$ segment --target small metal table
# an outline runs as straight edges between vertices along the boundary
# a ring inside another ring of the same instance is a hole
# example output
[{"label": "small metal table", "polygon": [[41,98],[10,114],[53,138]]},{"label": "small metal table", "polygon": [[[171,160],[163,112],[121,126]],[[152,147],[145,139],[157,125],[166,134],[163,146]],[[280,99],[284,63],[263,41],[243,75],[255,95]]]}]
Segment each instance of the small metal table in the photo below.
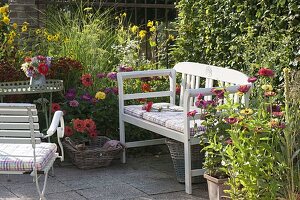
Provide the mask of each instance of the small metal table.
[{"label": "small metal table", "polygon": [[[47,117],[47,112],[45,112],[46,124],[48,128],[50,123],[51,118],[52,98],[52,93],[55,92],[62,91],[63,89],[63,81],[61,80],[46,80],[46,83],[42,85],[30,85],[30,81],[26,81],[6,82],[1,82],[0,85],[0,102],[4,102],[3,101],[4,96],[10,95],[23,94],[37,94],[35,93],[41,94],[43,100],[43,94],[46,93],[50,93],[49,104],[49,114]],[[42,107],[44,112],[46,109],[46,105],[45,107],[46,101],[44,104],[42,101]]]}]

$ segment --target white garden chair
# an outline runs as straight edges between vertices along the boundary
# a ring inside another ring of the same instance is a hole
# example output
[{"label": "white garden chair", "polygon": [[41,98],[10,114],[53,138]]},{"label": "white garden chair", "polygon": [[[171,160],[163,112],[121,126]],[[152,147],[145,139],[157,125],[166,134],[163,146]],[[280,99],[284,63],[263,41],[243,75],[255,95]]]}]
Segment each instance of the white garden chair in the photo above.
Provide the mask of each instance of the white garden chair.
[{"label": "white garden chair", "polygon": [[[36,106],[34,104],[12,103],[0,103],[0,174],[19,174],[30,173],[36,185],[40,200],[45,200],[45,189],[46,189],[48,173],[54,162],[58,157],[62,162],[64,159],[64,154],[60,138],[63,138],[64,134],[64,128],[63,111],[56,111],[49,129],[48,130],[46,135],[40,133],[39,128]],[[61,156],[57,152],[57,145],[54,143],[42,142],[41,139],[46,139],[53,135],[56,131],[57,135],[58,143],[61,151]],[[39,174],[43,174],[45,175],[43,187],[40,190],[39,181]]]}]

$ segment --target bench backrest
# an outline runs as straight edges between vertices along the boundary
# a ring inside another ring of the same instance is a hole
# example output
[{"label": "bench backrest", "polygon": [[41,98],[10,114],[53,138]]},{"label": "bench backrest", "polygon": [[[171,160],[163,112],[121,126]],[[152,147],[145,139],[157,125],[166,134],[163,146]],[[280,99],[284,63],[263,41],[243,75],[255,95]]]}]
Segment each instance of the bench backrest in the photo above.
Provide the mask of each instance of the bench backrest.
[{"label": "bench backrest", "polygon": [[[241,72],[231,69],[209,65],[191,62],[181,62],[176,64],[173,69],[175,69],[177,73],[181,73],[181,82],[180,101],[179,105],[182,106],[184,97],[184,91],[187,89],[210,88],[215,87],[221,87],[237,85],[243,85],[250,84],[246,81],[248,80],[248,76]],[[240,99],[237,94],[232,94],[231,97],[237,103]],[[247,103],[247,96],[242,99],[242,103]],[[211,96],[207,96],[206,99],[211,99]],[[191,105],[193,105],[194,101],[195,100],[191,101]]]},{"label": "bench backrest", "polygon": [[0,143],[26,143],[30,144],[35,143],[40,143],[40,138],[44,135],[39,132],[38,113],[35,104],[24,104],[18,103],[14,104],[8,103],[0,103]]}]

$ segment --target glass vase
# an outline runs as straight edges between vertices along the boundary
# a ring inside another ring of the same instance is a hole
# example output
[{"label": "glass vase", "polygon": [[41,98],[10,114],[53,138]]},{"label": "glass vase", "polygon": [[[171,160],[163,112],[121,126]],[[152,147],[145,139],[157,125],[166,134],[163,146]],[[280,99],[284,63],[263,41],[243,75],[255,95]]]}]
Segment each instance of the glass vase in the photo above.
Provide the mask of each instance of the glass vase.
[{"label": "glass vase", "polygon": [[46,79],[44,75],[38,74],[40,75],[34,76],[36,77],[31,77],[30,80],[30,85],[35,86],[40,86],[45,84],[46,83]]}]

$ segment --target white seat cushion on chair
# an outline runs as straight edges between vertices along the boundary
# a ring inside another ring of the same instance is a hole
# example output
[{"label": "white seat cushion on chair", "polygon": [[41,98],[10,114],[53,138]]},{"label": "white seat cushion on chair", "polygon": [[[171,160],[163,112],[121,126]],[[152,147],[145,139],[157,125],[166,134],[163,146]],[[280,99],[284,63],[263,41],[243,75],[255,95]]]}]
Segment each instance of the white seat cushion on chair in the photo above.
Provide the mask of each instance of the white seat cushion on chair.
[{"label": "white seat cushion on chair", "polygon": [[126,114],[140,118],[142,118],[143,114],[144,113],[147,111],[142,109],[143,105],[127,105],[129,106],[124,106],[124,113]]},{"label": "white seat cushion on chair", "polygon": [[159,112],[153,111],[155,112],[150,111],[152,112],[147,112],[143,113],[143,114],[142,118],[148,121],[164,126],[167,121],[178,117],[178,116],[182,116],[182,113],[180,112],[173,112],[165,111]]},{"label": "white seat cushion on chair", "polygon": [[[33,155],[33,149],[31,144],[0,144],[0,171],[32,171],[34,162]],[[56,156],[57,147],[56,144],[52,143],[39,143],[41,144],[36,144],[36,164],[37,170],[43,170],[43,169],[54,156]]]},{"label": "white seat cushion on chair", "polygon": [[[167,128],[172,129],[181,132],[185,131],[184,130],[184,121],[183,114],[180,115],[182,116],[179,116],[170,120],[166,121],[165,126]],[[202,133],[206,130],[204,126],[201,125],[203,121],[198,119],[194,121],[197,123],[197,133],[195,131],[194,126],[194,122],[192,119],[190,122],[190,134],[191,136],[195,136],[197,134],[201,134]]]}]

